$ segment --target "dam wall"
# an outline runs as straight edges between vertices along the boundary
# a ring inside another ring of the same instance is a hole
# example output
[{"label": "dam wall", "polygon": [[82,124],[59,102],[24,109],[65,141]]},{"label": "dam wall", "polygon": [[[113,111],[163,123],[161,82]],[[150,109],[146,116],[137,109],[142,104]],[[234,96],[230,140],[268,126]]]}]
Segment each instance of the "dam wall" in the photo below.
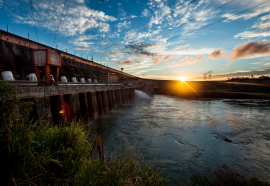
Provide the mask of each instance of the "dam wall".
[{"label": "dam wall", "polygon": [[14,82],[10,81],[9,84],[14,85],[17,90],[16,97],[22,101],[26,101],[30,100],[34,102],[34,107],[33,111],[32,116],[38,120],[57,123],[64,121],[66,119],[81,119],[87,124],[91,124],[91,122],[97,119],[102,116],[108,114],[112,110],[114,110],[120,107],[125,103],[135,98],[135,94],[134,90],[142,87],[135,85],[108,85],[104,84],[94,85],[69,85],[61,84],[57,86],[21,86],[18,82]]},{"label": "dam wall", "polygon": [[[139,78],[132,75],[101,64],[88,59],[88,57],[83,58],[55,48],[39,43],[5,31],[0,30],[0,72],[5,71],[11,71],[16,81],[17,80],[27,80],[26,76],[31,73],[35,73],[34,67],[32,63],[33,62],[32,55],[32,50],[42,50],[47,49],[50,51],[58,54],[61,53],[61,61],[62,65],[59,73],[59,77],[65,76],[70,83],[72,77],[76,77],[77,79],[84,78],[85,80],[90,79],[95,80],[93,79],[101,80],[102,76],[110,74],[114,74],[115,76],[119,77],[119,81],[123,84],[138,84],[138,80]],[[41,70],[41,77],[45,73]],[[54,69],[52,69],[52,74],[55,74]],[[2,78],[0,75],[0,81]]]}]

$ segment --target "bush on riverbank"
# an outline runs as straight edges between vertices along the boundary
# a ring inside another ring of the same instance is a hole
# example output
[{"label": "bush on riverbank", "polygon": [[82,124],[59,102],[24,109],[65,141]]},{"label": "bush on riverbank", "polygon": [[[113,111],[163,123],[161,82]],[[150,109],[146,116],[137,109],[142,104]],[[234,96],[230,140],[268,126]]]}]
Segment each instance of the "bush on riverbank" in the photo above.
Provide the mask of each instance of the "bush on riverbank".
[{"label": "bush on riverbank", "polygon": [[89,130],[81,123],[75,122],[66,122],[56,126],[49,123],[33,123],[30,117],[32,102],[20,102],[15,98],[16,90],[6,82],[0,81],[0,145],[1,165],[6,165],[0,167],[1,171],[0,173],[1,177],[0,185],[132,185],[136,184],[145,185],[167,185],[169,180],[160,178],[158,171],[153,171],[150,164],[141,163],[137,160],[135,152],[132,152],[130,156],[114,157],[108,162],[101,163],[99,159],[94,157],[90,153],[92,146],[90,139],[91,135]]}]

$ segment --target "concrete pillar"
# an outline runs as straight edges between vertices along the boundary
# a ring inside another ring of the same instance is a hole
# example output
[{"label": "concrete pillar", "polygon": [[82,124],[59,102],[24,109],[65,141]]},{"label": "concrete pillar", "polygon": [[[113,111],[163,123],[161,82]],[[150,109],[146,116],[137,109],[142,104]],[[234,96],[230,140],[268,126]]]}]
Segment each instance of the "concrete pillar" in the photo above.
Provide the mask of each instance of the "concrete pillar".
[{"label": "concrete pillar", "polygon": [[130,100],[134,99],[132,97],[132,88],[129,88],[129,92]]},{"label": "concrete pillar", "polygon": [[50,105],[52,118],[54,124],[58,124],[64,120],[64,116],[62,112],[64,110],[63,101],[63,95],[59,95],[55,96],[51,96],[49,97],[50,101]]},{"label": "concrete pillar", "polygon": [[134,88],[131,89],[132,95],[132,99],[135,99],[135,92]]},{"label": "concrete pillar", "polygon": [[131,101],[132,99],[132,90],[133,89],[129,88],[129,95]]},{"label": "concrete pillar", "polygon": [[108,99],[109,109],[110,111],[113,110],[112,96],[110,90],[107,90]]},{"label": "concrete pillar", "polygon": [[129,101],[128,96],[128,89],[124,89],[125,91],[125,97],[127,103]]},{"label": "concrete pillar", "polygon": [[44,120],[48,122],[52,120],[52,117],[50,103],[50,98],[48,97],[36,97],[34,100],[36,107],[37,115],[37,119],[40,120]]},{"label": "concrete pillar", "polygon": [[62,113],[65,108],[64,109],[63,99],[64,101],[63,95],[58,95],[57,97],[56,95],[57,110],[58,123],[61,122],[63,122],[65,118],[63,113]]},{"label": "concrete pillar", "polygon": [[110,113],[109,112],[109,103],[108,98],[107,91],[101,91],[102,101],[104,114]]},{"label": "concrete pillar", "polygon": [[129,89],[127,89],[129,88],[125,89],[126,94],[126,98],[127,102],[130,100],[129,97]]},{"label": "concrete pillar", "polygon": [[80,116],[81,111],[80,104],[79,94],[71,94],[69,95],[64,95],[64,100],[67,101],[68,104],[70,109],[70,119],[76,119],[74,118],[78,119],[82,116]]},{"label": "concrete pillar", "polygon": [[98,119],[99,115],[98,110],[98,105],[97,101],[96,92],[89,92],[87,93],[88,105],[89,109],[89,113],[91,120],[95,120]]},{"label": "concrete pillar", "polygon": [[90,121],[89,112],[88,104],[87,95],[86,93],[79,93],[80,106],[81,110],[81,116],[86,123],[89,124]]},{"label": "concrete pillar", "polygon": [[96,94],[98,109],[99,116],[100,116],[104,115],[103,106],[101,95],[101,92],[97,91]]},{"label": "concrete pillar", "polygon": [[117,88],[115,91],[114,89],[115,101],[117,105],[117,107],[118,109],[121,105],[119,99],[119,94]]},{"label": "concrete pillar", "polygon": [[121,90],[122,100],[123,105],[126,101],[125,90],[125,89],[119,89]]},{"label": "concrete pillar", "polygon": [[116,99],[115,90],[110,90],[112,101],[112,107],[113,109],[117,109],[118,107],[118,105]]},{"label": "concrete pillar", "polygon": [[119,104],[119,107],[123,105],[122,99],[123,100],[122,98],[122,94],[121,89],[117,89],[116,91],[117,93],[117,100]]},{"label": "concrete pillar", "polygon": [[127,90],[127,95],[129,102],[131,99],[131,92],[129,87]]},{"label": "concrete pillar", "polygon": [[126,96],[127,102],[130,100],[129,95],[129,89],[128,88],[124,90],[126,90]]}]

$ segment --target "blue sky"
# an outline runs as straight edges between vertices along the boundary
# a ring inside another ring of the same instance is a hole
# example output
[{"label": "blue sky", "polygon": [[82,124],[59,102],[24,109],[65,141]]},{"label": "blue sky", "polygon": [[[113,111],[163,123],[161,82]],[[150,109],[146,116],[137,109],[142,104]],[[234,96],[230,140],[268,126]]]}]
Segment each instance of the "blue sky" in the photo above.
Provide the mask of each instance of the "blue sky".
[{"label": "blue sky", "polygon": [[9,25],[9,32],[25,37],[30,33],[30,39],[57,48],[82,57],[91,59],[92,54],[95,61],[117,69],[124,68],[124,71],[139,77],[159,79],[175,79],[180,76],[184,76],[194,80],[200,80],[205,72],[212,70],[214,79],[223,79],[235,76],[270,75],[270,1],[262,0],[166,0],[60,0],[32,0],[32,10],[30,0],[0,0],[0,29],[6,30],[6,25]]}]

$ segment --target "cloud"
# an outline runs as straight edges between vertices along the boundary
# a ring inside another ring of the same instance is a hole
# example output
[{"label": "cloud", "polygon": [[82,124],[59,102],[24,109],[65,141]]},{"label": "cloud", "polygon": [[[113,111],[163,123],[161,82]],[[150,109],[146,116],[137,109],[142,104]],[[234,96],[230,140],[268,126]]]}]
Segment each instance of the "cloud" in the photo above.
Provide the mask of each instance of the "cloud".
[{"label": "cloud", "polygon": [[236,34],[234,37],[235,38],[239,38],[243,39],[248,38],[262,37],[266,37],[270,36],[270,14],[267,15],[263,16],[262,16],[257,23],[253,25],[250,29],[254,29],[251,31],[245,31],[241,33]]},{"label": "cloud", "polygon": [[86,48],[90,47],[88,46],[94,44],[93,42],[80,42],[76,41],[71,43],[79,47],[84,48],[85,47]]},{"label": "cloud", "polygon": [[164,18],[170,19],[169,18],[172,16],[168,15],[171,13],[171,9],[162,2],[163,3],[158,3],[157,7],[159,8],[155,11],[154,12],[154,16],[151,17],[149,24],[150,28],[153,24],[163,24],[161,23],[165,20]]},{"label": "cloud", "polygon": [[154,58],[153,57],[152,61],[154,64],[155,67],[159,62],[161,60],[161,56],[158,56]]},{"label": "cloud", "polygon": [[134,15],[129,16],[132,18],[136,18],[138,16]]},{"label": "cloud", "polygon": [[241,33],[235,35],[234,38],[238,38],[239,37],[243,39],[248,38],[262,37],[266,37],[270,36],[270,31],[264,31],[260,32],[252,31],[245,31]]},{"label": "cloud", "polygon": [[132,59],[126,58],[121,61],[119,62],[114,62],[115,65],[129,65],[134,63],[134,61],[130,60]]},{"label": "cloud", "polygon": [[107,23],[100,23],[99,25],[100,27],[99,31],[102,32],[109,32],[110,30],[110,25]]},{"label": "cloud", "polygon": [[127,58],[127,59],[123,61],[124,66],[126,64],[131,64],[135,62],[133,61],[132,61]]},{"label": "cloud", "polygon": [[270,14],[263,16],[259,19],[262,21],[266,21],[264,20],[270,19]]},{"label": "cloud", "polygon": [[78,41],[83,41],[87,40],[96,39],[96,37],[92,35],[84,35],[79,37],[75,40]]},{"label": "cloud", "polygon": [[[110,25],[106,22],[116,21],[117,19],[115,17],[107,15],[102,11],[98,11],[89,8],[85,5],[83,0],[79,0],[75,1],[69,1],[65,12],[63,15],[62,22],[59,30],[59,34],[66,36],[72,36],[78,33],[81,34],[88,30],[93,28],[97,28],[101,32],[108,32],[110,29]],[[62,11],[64,7],[64,3],[62,1],[44,0],[35,1],[34,11],[34,15],[36,19],[36,24],[38,28],[44,28],[52,32],[56,31],[58,27],[59,21],[62,15]],[[31,11],[27,12],[27,13],[23,11],[19,14],[13,14],[15,23],[33,25],[32,16]]]},{"label": "cloud", "polygon": [[120,22],[115,26],[118,27],[118,32],[121,32],[123,27],[128,28],[130,23],[132,22],[128,21],[130,22],[125,21],[121,23]]},{"label": "cloud", "polygon": [[221,16],[224,17],[230,20],[236,20],[242,18],[247,20],[248,19],[255,17],[259,16],[258,15],[270,12],[270,6],[260,6],[260,7],[256,9],[250,13],[242,14],[237,16],[237,15],[229,13],[227,13]]},{"label": "cloud", "polygon": [[142,17],[148,17],[149,13],[149,10],[148,9],[144,9],[142,13]]},{"label": "cloud", "polygon": [[110,41],[106,39],[104,41],[103,39],[100,43],[103,45],[107,45],[106,44],[110,43]]},{"label": "cloud", "polygon": [[90,48],[82,46],[80,47],[74,48],[77,50],[84,50],[89,51],[87,50],[92,50],[94,48]]},{"label": "cloud", "polygon": [[249,63],[255,65],[265,63],[263,62],[252,62],[254,63]]},{"label": "cloud", "polygon": [[246,43],[245,44],[239,45],[233,50],[231,55],[230,60],[234,60],[249,57],[251,57],[255,55],[259,55],[270,54],[270,42],[260,42],[256,41],[254,42],[250,41]]},{"label": "cloud", "polygon": [[168,56],[164,57],[163,61],[166,61],[173,57],[173,55],[166,55]]},{"label": "cloud", "polygon": [[223,56],[224,54],[224,53],[220,51],[223,49],[220,49],[222,48],[218,49],[212,52],[212,53],[208,56],[214,60],[216,60],[218,58]]},{"label": "cloud", "polygon": [[181,62],[183,63],[181,64],[187,64],[185,65],[192,64],[196,63],[200,61],[204,58],[204,57],[200,55],[199,55],[195,58],[194,59],[187,56],[182,59],[178,60]]},{"label": "cloud", "polygon": [[84,3],[84,0],[76,0],[76,2],[80,3]]},{"label": "cloud", "polygon": [[174,48],[174,50],[184,50],[190,45],[188,44],[186,45],[181,45]]},{"label": "cloud", "polygon": [[125,33],[125,35],[124,39],[128,39],[136,35],[136,32],[132,31],[129,31]]},{"label": "cloud", "polygon": [[137,56],[147,56],[151,57],[156,56],[156,53],[153,53],[147,50],[148,49],[156,44],[151,44],[137,43],[133,43],[131,42],[126,45],[125,46],[124,50],[120,52],[127,54]]}]

